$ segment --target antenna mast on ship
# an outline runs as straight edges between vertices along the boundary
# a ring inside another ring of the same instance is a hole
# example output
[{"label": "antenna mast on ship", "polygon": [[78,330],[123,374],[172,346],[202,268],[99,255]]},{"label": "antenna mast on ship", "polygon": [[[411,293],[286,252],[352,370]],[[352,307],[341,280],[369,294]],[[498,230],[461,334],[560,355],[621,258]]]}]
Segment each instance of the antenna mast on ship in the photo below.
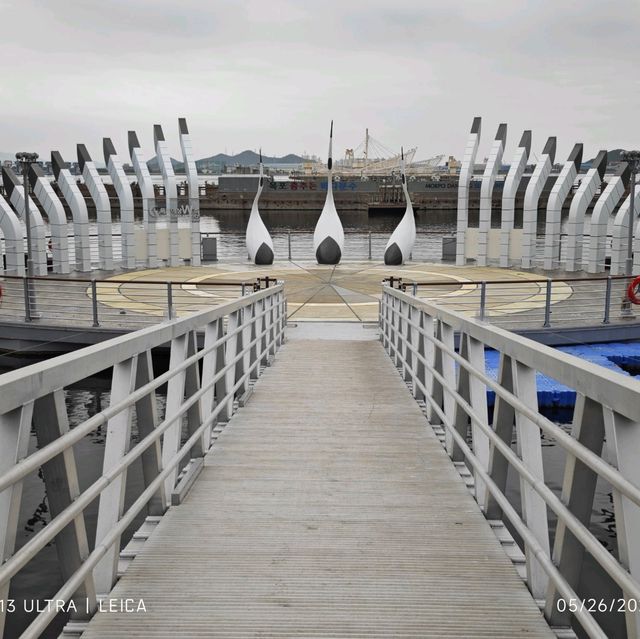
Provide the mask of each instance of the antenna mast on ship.
[{"label": "antenna mast on ship", "polygon": [[366,171],[367,167],[368,159],[369,137],[368,127],[367,129],[366,127],[365,134],[365,139],[364,160],[364,171]]}]

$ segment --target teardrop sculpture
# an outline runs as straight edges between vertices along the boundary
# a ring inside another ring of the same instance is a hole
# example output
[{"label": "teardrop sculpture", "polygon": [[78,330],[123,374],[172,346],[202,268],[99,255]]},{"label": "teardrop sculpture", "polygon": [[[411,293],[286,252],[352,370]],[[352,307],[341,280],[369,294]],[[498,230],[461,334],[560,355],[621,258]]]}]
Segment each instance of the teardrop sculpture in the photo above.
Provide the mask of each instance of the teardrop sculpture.
[{"label": "teardrop sculpture", "polygon": [[264,186],[263,166],[261,152],[260,153],[259,178],[258,189],[253,202],[251,212],[246,231],[246,245],[249,257],[256,265],[269,265],[273,263],[274,259],[274,252],[272,239],[260,215],[258,207],[258,202]]},{"label": "teardrop sculpture", "polygon": [[394,266],[402,265],[410,256],[414,246],[416,237],[416,229],[413,209],[408,190],[405,171],[404,155],[402,149],[400,166],[401,174],[402,186],[407,205],[404,215],[393,232],[389,239],[385,249],[384,259],[385,265]]},{"label": "teardrop sculpture", "polygon": [[323,209],[316,225],[314,233],[314,252],[318,264],[329,264],[334,265],[339,263],[342,256],[344,244],[344,231],[334,203],[332,187],[332,142],[333,120],[331,124],[328,160],[327,194]]}]

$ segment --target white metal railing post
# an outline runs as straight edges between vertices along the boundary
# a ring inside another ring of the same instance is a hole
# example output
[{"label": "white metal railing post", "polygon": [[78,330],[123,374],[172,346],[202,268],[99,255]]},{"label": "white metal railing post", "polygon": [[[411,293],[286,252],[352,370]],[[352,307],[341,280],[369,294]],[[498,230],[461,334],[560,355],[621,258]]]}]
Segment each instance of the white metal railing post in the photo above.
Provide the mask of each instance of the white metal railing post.
[{"label": "white metal railing post", "polygon": [[[440,392],[442,393],[442,404],[445,417],[453,424],[456,403],[455,399],[450,390],[455,388],[456,381],[455,361],[450,354],[440,348],[441,366],[441,373],[445,381],[446,389],[442,388]],[[439,320],[438,325],[438,338],[444,345],[448,349],[453,350],[455,347],[455,341],[454,328]],[[451,456],[454,448],[453,443],[453,438],[447,428],[445,435],[445,442],[447,450]]]},{"label": "white metal railing post", "polygon": [[387,288],[383,285],[383,290],[382,297],[380,301],[381,331],[382,344],[384,349],[388,352],[389,348],[389,296],[385,289]]},{"label": "white metal railing post", "polygon": [[415,399],[420,400],[425,399],[424,389],[426,388],[425,369],[425,365],[420,356],[424,357],[425,353],[423,332],[424,328],[423,312],[413,306],[409,306],[411,323],[410,328],[410,345],[415,354],[412,361],[411,377],[412,381],[412,392]]},{"label": "white metal railing post", "polygon": [[[223,319],[216,319],[209,323],[205,326],[203,347],[206,353],[203,358],[202,365],[202,378],[204,382],[213,379],[217,371],[222,369],[224,365],[224,357],[219,357],[219,350],[224,351],[224,344],[214,345],[222,338],[223,332]],[[202,418],[205,422],[209,419],[213,412],[215,403],[215,384],[206,389],[200,401],[201,407]],[[211,436],[212,426],[210,425],[204,430],[203,437],[205,450],[209,448],[211,444]],[[223,375],[221,379],[226,379]]]},{"label": "white metal railing post", "polygon": [[[604,406],[605,449],[609,462],[636,486],[640,486],[640,465],[638,461],[638,451],[640,451],[640,422],[635,422],[611,409]],[[619,561],[636,579],[640,580],[640,543],[640,506],[633,503],[613,486],[612,489],[616,527]],[[627,635],[629,639],[638,639],[640,635],[640,612],[626,609],[626,619]],[[623,597],[628,600],[632,595],[623,590]]]},{"label": "white metal railing post", "polygon": [[[228,369],[225,371],[225,367],[233,360],[229,352],[232,347],[230,339],[226,339],[215,349],[215,373],[226,371],[216,380],[214,388],[215,407],[220,409],[218,416],[218,421],[225,422],[229,420],[233,412],[233,398],[227,397],[233,385],[233,379],[234,373]],[[217,329],[218,340],[224,340],[234,329],[234,312],[228,316],[226,334],[223,325],[223,319],[219,318]]]},{"label": "white metal railing post", "polygon": [[[188,398],[197,394],[201,387],[200,369],[199,362],[195,361],[186,368],[185,373],[185,397]],[[191,405],[187,410],[186,418],[187,424],[187,435],[191,437],[198,429],[203,420],[201,406],[201,400]],[[210,442],[204,438],[204,432],[189,453],[192,458],[203,457],[205,452],[208,450]],[[187,334],[187,358],[192,358],[198,353],[197,336],[195,331],[189,331]]]},{"label": "white metal railing post", "polygon": [[[487,388],[477,376],[471,375],[469,379],[469,391],[470,403],[479,420],[471,418],[471,429],[473,450],[485,472],[489,469],[489,439],[480,427],[479,423],[488,424]],[[484,343],[467,334],[467,358],[473,368],[483,374],[485,373],[485,362]],[[476,499],[480,505],[486,502],[486,486],[476,471],[475,480]]]},{"label": "white metal railing post", "polygon": [[480,295],[479,316],[479,320],[484,322],[486,314],[486,302],[487,282],[483,280],[480,285]]},{"label": "white metal railing post", "polygon": [[284,342],[286,338],[285,335],[285,330],[287,319],[287,311],[286,300],[283,292],[282,291],[278,294],[279,304],[280,321],[279,328],[279,337],[278,346],[281,346]]},{"label": "white metal railing post", "polygon": [[263,319],[258,317],[260,311],[258,303],[251,304],[250,340],[252,345],[250,349],[250,379],[255,380],[260,376],[260,367],[259,356],[261,339],[259,337],[258,321]]},{"label": "white metal railing post", "polygon": [[[501,441],[510,446],[512,441],[515,421],[515,410],[511,404],[496,394],[494,404],[492,428]],[[488,472],[491,478],[503,494],[506,490],[509,465],[507,459],[499,452],[494,442],[491,442],[489,452]],[[501,352],[498,373],[498,384],[509,392],[513,392],[512,359],[507,355]],[[491,494],[487,492],[483,506],[484,511],[488,519],[502,519],[502,510]]]},{"label": "white metal railing post", "polygon": [[[120,462],[130,446],[133,406],[129,406],[127,409],[117,414],[107,422],[103,468],[103,474],[108,473]],[[102,492],[99,502],[96,531],[96,543],[101,543],[109,532],[119,520],[123,514],[126,483],[126,473],[122,473]],[[138,356],[135,356],[113,366],[110,402],[119,402],[129,396],[135,389]],[[112,546],[94,569],[95,586],[98,594],[108,594],[116,581],[120,542]]]},{"label": "white metal railing post", "polygon": [[227,333],[228,337],[225,354],[226,358],[225,365],[229,367],[226,373],[227,377],[227,392],[229,395],[228,404],[228,413],[230,417],[233,413],[233,404],[235,393],[231,393],[236,383],[242,376],[244,372],[244,359],[241,354],[243,349],[243,311],[241,309],[231,314],[230,314],[227,326]]},{"label": "white metal railing post", "polygon": [[[155,390],[151,390],[138,400],[135,405],[138,435],[141,439],[153,434],[159,423],[157,400]],[[141,454],[143,477],[145,488],[147,488],[156,480],[162,469],[162,452],[161,443],[158,438],[150,447]],[[135,388],[139,389],[152,382],[154,378],[153,369],[153,360],[151,350],[146,350],[138,356]],[[162,515],[165,511],[167,502],[164,490],[164,485],[160,485],[156,493],[151,497],[147,506],[148,514],[154,516]]]},{"label": "white metal railing post", "polygon": [[[420,311],[422,329],[421,334],[424,347],[424,382],[426,391],[424,395],[425,400],[429,397],[433,397],[434,382],[435,380],[433,372],[435,365],[435,358],[436,354],[433,339],[436,336],[434,332],[435,328],[433,317],[423,310]],[[427,418],[431,423],[435,423],[433,420],[437,418],[430,402],[427,402]]]},{"label": "white metal railing post", "polygon": [[612,289],[612,280],[611,276],[608,276],[606,282],[605,296],[604,305],[604,313],[602,323],[605,324],[609,324],[610,320],[611,295]]},{"label": "white metal railing post", "polygon": [[247,392],[249,387],[251,356],[251,329],[253,321],[253,308],[251,304],[242,310],[242,345],[239,345],[239,352],[243,353],[240,359],[241,365],[241,371],[236,381],[237,382],[241,377],[242,381],[237,392],[240,396]]},{"label": "white metal railing post", "polygon": [[97,287],[96,280],[92,278],[91,283],[91,290],[92,312],[92,327],[99,327],[98,307],[97,292]]},{"label": "white metal railing post", "polygon": [[[515,418],[518,454],[530,472],[544,482],[544,472],[542,456],[541,436],[539,427],[519,411],[516,411]],[[546,504],[540,495],[521,477],[520,484],[523,519],[547,554],[550,554],[549,533]],[[535,370],[517,361],[512,361],[512,372],[514,395],[533,411],[538,412],[538,403]],[[539,562],[526,545],[527,575],[529,588],[536,599],[544,598],[548,585],[548,577]]]},{"label": "white metal railing post", "polygon": [[25,321],[28,322],[32,321],[31,304],[31,291],[30,289],[33,285],[30,280],[29,276],[23,276],[22,280],[23,282],[23,293],[25,316]]},{"label": "white metal railing post", "polygon": [[548,328],[551,324],[551,310],[552,292],[553,280],[549,277],[546,282],[545,296],[544,319],[543,326]]},{"label": "white metal railing post", "polygon": [[266,366],[268,362],[269,327],[268,320],[268,308],[266,299],[262,299],[258,304],[258,311],[260,315],[259,332],[261,336],[259,343],[259,350],[260,366],[261,368]]},{"label": "white metal railing post", "polygon": [[173,320],[175,316],[174,314],[173,295],[172,282],[168,281],[166,284],[167,306],[167,316],[169,320]]},{"label": "white metal railing post", "polygon": [[413,360],[411,339],[413,330],[410,324],[410,320],[412,314],[410,305],[407,303],[403,303],[401,307],[404,322],[401,346],[401,352],[403,356],[402,366],[403,378],[406,381],[412,381]]},{"label": "white metal railing post", "polygon": [[273,356],[278,348],[277,335],[277,328],[276,324],[277,320],[277,304],[276,306],[277,295],[272,295],[269,299],[268,303],[269,307],[268,319],[269,329],[268,335],[269,349],[269,356]]},{"label": "white metal railing post", "polygon": [[[53,519],[73,503],[80,495],[80,487],[74,450],[72,446],[62,454],[51,459],[42,465],[42,473],[48,500],[50,515]],[[70,431],[63,389],[58,389],[34,401],[33,422],[39,447],[43,448]],[[73,518],[71,524],[57,534],[55,540],[59,566],[64,580],[69,580],[80,567],[89,553],[89,546],[84,516],[81,512]],[[76,618],[81,619],[89,617],[96,607],[97,603],[95,584],[92,575],[86,575],[76,593],[78,601]]]},{"label": "white metal railing post", "polygon": [[[575,455],[567,454],[562,487],[562,500],[570,511],[586,526],[590,525],[598,474],[578,460]],[[571,435],[595,454],[601,455],[604,441],[604,418],[601,405],[579,393],[576,398]],[[583,547],[561,519],[557,523],[553,551],[553,559],[560,572],[574,590],[578,590],[585,552]],[[551,582],[546,595],[545,615],[555,626],[569,626],[571,622],[571,614],[568,608],[564,611],[558,606],[559,594]]]},{"label": "white metal railing post", "polygon": [[[454,428],[465,441],[468,437],[470,419],[464,406],[460,402],[455,402],[454,406],[453,419]],[[467,368],[460,366],[457,371],[457,379],[456,383],[453,387],[463,401],[470,404],[470,375]],[[452,447],[449,453],[453,461],[458,462],[464,461],[464,454],[461,448],[454,440],[452,443]],[[462,358],[468,360],[468,349],[467,334],[461,333],[459,339],[459,351]],[[452,393],[445,390],[445,399]]]},{"label": "white metal railing post", "polygon": [[[31,430],[33,410],[33,401],[0,416],[0,475],[5,473],[18,463],[27,455]],[[22,495],[23,481],[21,480],[0,493],[0,565],[14,554]],[[0,602],[6,602],[9,597],[9,582],[0,585]],[[4,636],[5,617],[7,613],[7,606],[1,606],[0,611],[0,637]]]},{"label": "white metal railing post", "polygon": [[[182,369],[172,377],[167,384],[167,392],[165,412],[167,416],[174,416],[184,400],[186,372]],[[162,444],[162,466],[164,470],[179,448],[182,429],[182,420],[175,419],[165,432]],[[186,334],[175,337],[171,342],[169,368],[171,370],[178,368],[187,358],[188,339]],[[165,480],[165,495],[169,504],[178,475],[177,466]]]},{"label": "white metal railing post", "polygon": [[402,308],[403,302],[396,298],[394,306],[394,317],[395,315],[394,332],[395,339],[394,343],[395,363],[396,367],[400,367],[402,363],[401,357],[402,347],[402,337],[403,325]]}]

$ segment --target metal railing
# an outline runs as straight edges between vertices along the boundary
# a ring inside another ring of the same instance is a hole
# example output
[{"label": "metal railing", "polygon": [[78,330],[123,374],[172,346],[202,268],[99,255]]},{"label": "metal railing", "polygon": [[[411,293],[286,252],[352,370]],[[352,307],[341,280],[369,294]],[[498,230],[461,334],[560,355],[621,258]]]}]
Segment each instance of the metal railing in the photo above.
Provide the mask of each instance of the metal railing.
[{"label": "metal railing", "polygon": [[[48,544],[54,541],[64,584],[51,599],[77,603],[77,619],[89,618],[96,609],[97,597],[108,593],[115,582],[122,535],[139,514],[162,515],[182,489],[180,482],[193,471],[235,409],[235,400],[245,395],[283,342],[286,320],[286,301],[281,283],[224,305],[156,326],[151,327],[0,376],[0,553],[0,601],[7,601],[11,580]],[[112,368],[110,406],[70,429],[64,389],[108,368]],[[27,477],[42,472],[52,519],[16,551],[15,546],[23,483]],[[79,486],[75,444],[99,427],[106,427],[104,461],[100,476],[84,490]],[[142,464],[144,483],[128,507],[123,506],[127,472],[134,463]],[[38,637],[58,612],[54,606],[40,613],[21,636]],[[99,500],[95,543],[89,543],[84,512],[93,501]],[[154,375],[153,354],[170,344],[169,371]],[[157,391],[167,388],[164,416],[160,419]],[[27,452],[32,422],[38,446],[34,452]],[[133,415],[137,423],[138,442],[130,444]],[[5,620],[6,606],[0,609],[0,637]],[[197,337],[204,332],[202,346]]]},{"label": "metal railing", "polygon": [[[522,539],[525,551],[527,584],[535,599],[544,601],[545,616],[553,626],[569,626],[572,615],[589,637],[607,637],[590,610],[577,593],[585,554],[589,554],[621,589],[623,605],[616,599],[615,608],[625,614],[628,638],[640,637],[640,473],[640,381],[619,374],[429,302],[419,300],[399,290],[384,285],[380,309],[381,341],[417,399],[425,403],[427,418],[437,432],[441,429],[446,450],[454,462],[466,462],[475,476],[475,498],[489,520],[505,520]],[[538,412],[536,378],[538,372],[552,378],[576,391],[576,402],[570,434]],[[619,560],[614,557],[589,530],[597,480],[609,484],[613,497]],[[564,477],[560,496],[545,479],[541,434],[553,438],[565,453]],[[497,380],[485,373],[485,349],[494,349],[501,355]],[[515,473],[520,485],[521,513],[506,492],[508,472]],[[487,390],[495,391],[494,415],[489,419]],[[558,517],[554,535],[549,533],[548,510]],[[456,333],[459,337],[457,350],[454,341]]]},{"label": "metal railing", "polygon": [[[0,320],[22,322],[22,321],[75,327],[84,326],[133,329],[153,324],[164,319],[172,319],[225,303],[265,285],[265,278],[249,281],[227,281],[214,279],[205,281],[189,282],[142,279],[111,278],[103,280],[80,278],[6,276],[0,276]],[[267,285],[276,281],[272,278],[268,278]]]},{"label": "metal railing", "polygon": [[481,281],[477,280],[453,279],[420,282],[394,278],[394,285],[418,298],[428,300],[442,307],[500,326],[511,328],[524,328],[590,326],[626,321],[633,318],[633,310],[626,302],[626,290],[631,276],[544,278],[533,277]]},{"label": "metal railing", "polygon": [[[385,248],[393,229],[377,231],[368,231],[344,229],[345,241],[342,260],[347,261],[383,260]],[[313,229],[280,230],[271,228],[270,232],[274,245],[275,260],[303,261],[316,260],[313,248]],[[201,232],[202,237],[220,237],[217,248],[219,260],[246,260],[245,238],[243,231],[205,231]],[[448,232],[417,229],[417,238],[412,256],[413,261],[442,261],[442,239]]]}]

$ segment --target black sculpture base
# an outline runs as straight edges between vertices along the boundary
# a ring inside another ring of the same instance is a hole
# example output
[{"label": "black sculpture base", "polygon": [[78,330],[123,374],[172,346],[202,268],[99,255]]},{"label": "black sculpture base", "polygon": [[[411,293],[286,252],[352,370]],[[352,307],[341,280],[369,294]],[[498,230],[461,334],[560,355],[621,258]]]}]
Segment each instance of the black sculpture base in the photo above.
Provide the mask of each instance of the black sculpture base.
[{"label": "black sculpture base", "polygon": [[274,255],[273,251],[266,243],[262,243],[256,253],[255,258],[255,265],[269,265],[273,264],[274,259]]},{"label": "black sculpture base", "polygon": [[395,266],[402,265],[403,261],[402,253],[395,241],[391,246],[389,246],[385,252],[384,259],[385,265],[391,266]]},{"label": "black sculpture base", "polygon": [[327,237],[321,242],[316,251],[316,257],[318,264],[334,265],[339,263],[341,258],[341,250],[337,242],[331,237]]}]

